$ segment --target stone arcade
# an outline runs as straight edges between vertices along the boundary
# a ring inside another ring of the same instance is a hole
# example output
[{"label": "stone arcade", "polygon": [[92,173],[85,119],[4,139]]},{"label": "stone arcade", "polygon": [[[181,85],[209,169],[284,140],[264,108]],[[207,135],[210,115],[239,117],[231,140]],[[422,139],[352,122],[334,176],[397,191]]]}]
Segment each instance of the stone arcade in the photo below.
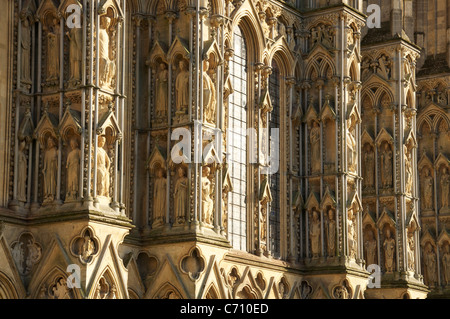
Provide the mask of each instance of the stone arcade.
[{"label": "stone arcade", "polygon": [[[450,160],[450,63],[450,7],[447,1],[405,0],[381,0],[381,29],[368,29],[364,14],[371,1],[353,0],[20,0],[1,0],[0,65],[0,298],[169,298],[419,298],[450,297]],[[181,127],[190,131],[189,150],[193,155],[197,144],[205,150],[201,162],[174,161],[172,132]],[[367,266],[377,264],[381,270],[381,286],[369,289]],[[69,288],[71,266],[80,267],[80,288]],[[80,28],[68,28],[72,6],[80,8]],[[280,165],[276,174],[264,174],[274,160]],[[241,130],[254,129],[257,146]],[[270,133],[279,128],[279,150]],[[216,148],[216,139],[222,139],[223,148]]]}]

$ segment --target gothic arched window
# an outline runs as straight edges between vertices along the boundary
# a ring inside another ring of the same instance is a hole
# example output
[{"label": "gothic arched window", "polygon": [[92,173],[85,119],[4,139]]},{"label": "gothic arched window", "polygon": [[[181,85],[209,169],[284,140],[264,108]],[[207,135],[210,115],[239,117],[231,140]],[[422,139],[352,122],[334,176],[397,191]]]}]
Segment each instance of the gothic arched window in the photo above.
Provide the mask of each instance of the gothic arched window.
[{"label": "gothic arched window", "polygon": [[231,244],[235,249],[247,250],[247,189],[247,140],[246,136],[247,122],[247,71],[246,67],[247,61],[247,52],[246,43],[240,28],[236,27],[234,31],[233,42],[234,55],[230,63],[230,76],[234,92],[230,96],[228,118],[228,152],[231,156],[230,165],[230,173],[233,189],[229,194],[228,199],[228,237]]},{"label": "gothic arched window", "polygon": [[[280,257],[280,179],[279,168],[278,171],[274,174],[269,175],[270,187],[272,198],[272,202],[270,203],[269,226],[269,246],[272,253],[275,257]],[[280,72],[277,63],[273,60],[272,67],[272,73],[269,78],[269,91],[272,103],[273,110],[269,114],[270,154],[272,161],[276,160],[280,161],[279,150],[279,146],[277,149],[273,139],[273,129],[280,129]]]}]

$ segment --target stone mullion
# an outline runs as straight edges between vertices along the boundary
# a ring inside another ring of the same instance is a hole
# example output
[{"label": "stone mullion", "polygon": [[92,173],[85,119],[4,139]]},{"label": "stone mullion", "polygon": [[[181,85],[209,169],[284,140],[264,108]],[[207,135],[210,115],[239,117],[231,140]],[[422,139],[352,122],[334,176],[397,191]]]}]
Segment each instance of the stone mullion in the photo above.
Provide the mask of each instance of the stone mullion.
[{"label": "stone mullion", "polygon": [[[293,199],[293,165],[294,145],[293,140],[295,137],[294,133],[292,120],[293,114],[293,99],[295,88],[295,78],[287,78],[287,89],[289,92],[288,109],[287,121],[288,123],[288,134],[287,139],[289,155],[289,159],[287,171],[288,181],[288,192],[289,204],[286,209],[289,209],[289,219],[286,223],[286,229],[289,235],[289,242],[286,243],[286,252],[288,257],[291,261],[295,261],[295,250],[296,244],[294,243],[295,233],[295,228],[296,223],[294,218]],[[281,153],[279,159],[281,162]],[[281,228],[280,231],[281,234]]]},{"label": "stone mullion", "polygon": [[[60,46],[59,50],[60,58],[59,68],[60,66],[59,75],[59,88],[60,92],[59,109],[59,113],[58,118],[60,123],[64,112],[63,108],[64,100],[64,25],[65,25],[63,16],[61,16],[59,21],[60,25],[60,31],[59,38],[60,36],[59,42]],[[62,152],[63,142],[62,137],[58,134],[57,139],[58,137],[58,163],[57,178],[56,201],[59,205],[63,202],[61,200],[62,168]]]}]

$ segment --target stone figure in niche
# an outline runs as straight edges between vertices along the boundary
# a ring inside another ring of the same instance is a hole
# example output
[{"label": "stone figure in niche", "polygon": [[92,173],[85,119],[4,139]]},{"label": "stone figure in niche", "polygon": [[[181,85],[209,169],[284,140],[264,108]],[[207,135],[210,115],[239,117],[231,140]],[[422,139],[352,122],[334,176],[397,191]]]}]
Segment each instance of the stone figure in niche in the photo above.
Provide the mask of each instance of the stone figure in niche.
[{"label": "stone figure in niche", "polygon": [[449,207],[449,199],[448,201],[449,196],[450,176],[448,172],[448,168],[444,166],[442,173],[440,181],[441,189],[441,208],[444,209],[448,209]]},{"label": "stone figure in niche", "polygon": [[26,188],[27,174],[27,158],[25,154],[26,142],[25,140],[22,140],[19,145],[18,160],[18,168],[17,191],[17,199],[22,202],[26,202],[27,200]]},{"label": "stone figure in niche", "polygon": [[311,31],[312,46],[316,45],[315,44],[319,42],[319,32],[316,28],[312,28]]},{"label": "stone figure in niche", "polygon": [[70,28],[70,31],[66,33],[67,36],[70,42],[69,48],[70,56],[69,54],[70,60],[70,80],[78,80],[81,78],[80,75],[82,56],[82,28]]},{"label": "stone figure in niche", "polygon": [[202,177],[201,181],[202,191],[202,219],[204,223],[208,224],[212,224],[212,216],[214,204],[213,201],[211,197],[212,191],[212,187],[211,182],[209,179],[210,172],[210,168],[208,166],[204,166],[202,170]]},{"label": "stone figure in niche", "polygon": [[450,281],[450,246],[448,243],[444,248],[444,252],[442,258],[443,275],[445,283],[445,285],[448,285]]},{"label": "stone figure in niche", "polygon": [[335,256],[336,238],[336,222],[334,217],[334,213],[332,209],[328,209],[328,215],[327,236],[327,249],[328,255],[329,257],[333,257]]},{"label": "stone figure in niche", "polygon": [[357,247],[357,243],[356,222],[356,216],[354,216],[354,214],[353,209],[349,209],[348,212],[348,233],[349,247],[350,257],[352,258],[356,258]]},{"label": "stone figure in niche", "polygon": [[311,156],[311,167],[312,173],[315,173],[320,172],[321,163],[320,158],[320,128],[318,123],[314,121],[310,132],[310,136]]},{"label": "stone figure in niche", "polygon": [[431,287],[434,287],[436,282],[437,282],[436,271],[436,255],[432,246],[431,243],[428,242],[425,249],[424,254],[425,276],[427,284]]},{"label": "stone figure in niche", "polygon": [[180,166],[177,171],[178,175],[178,178],[175,184],[174,199],[174,207],[176,219],[179,224],[181,224],[185,222],[187,204],[188,194],[188,180],[185,174],[184,169]]},{"label": "stone figure in niche", "polygon": [[64,278],[60,278],[56,284],[52,289],[52,293],[54,297],[54,299],[70,299],[69,289],[68,288],[66,280]]},{"label": "stone figure in niche", "polygon": [[407,149],[405,145],[405,167],[406,181],[405,185],[407,194],[412,192],[413,176],[413,170],[412,165],[411,154]]},{"label": "stone figure in niche", "polygon": [[164,223],[165,219],[166,211],[166,203],[167,181],[164,176],[164,172],[162,168],[158,168],[156,171],[156,178],[154,182],[153,202],[154,208],[153,206],[154,212],[154,220],[155,224]]},{"label": "stone figure in niche", "polygon": [[355,130],[354,124],[352,118],[349,122],[349,125],[347,131],[347,139],[348,159],[348,166],[349,170],[354,171],[356,171],[357,157],[357,150],[356,139],[354,133],[354,128]]},{"label": "stone figure in niche", "polygon": [[53,27],[48,29],[47,38],[47,80],[54,80],[59,78],[60,61],[59,46],[59,32],[60,28],[57,19],[53,19]]},{"label": "stone figure in niche", "polygon": [[414,245],[415,247],[414,241],[413,234],[408,234],[407,242],[407,246],[408,264],[408,270],[410,271],[414,271],[415,265],[415,258]]},{"label": "stone figure in niche", "polygon": [[26,266],[25,274],[31,272],[33,265],[38,262],[41,257],[42,252],[40,246],[37,245],[33,243],[31,239],[29,239],[27,244],[28,252],[27,257],[25,262]]},{"label": "stone figure in niche", "polygon": [[366,261],[367,265],[377,264],[376,262],[377,244],[376,240],[375,240],[373,231],[374,230],[370,229],[366,232],[366,239],[364,243],[364,247],[366,252]]},{"label": "stone figure in niche", "polygon": [[97,195],[102,196],[109,197],[110,177],[110,171],[109,173],[111,162],[109,156],[104,148],[106,141],[105,136],[99,136],[98,139],[97,162]]},{"label": "stone figure in niche", "polygon": [[433,185],[434,183],[433,178],[430,174],[430,170],[427,168],[425,168],[424,172],[425,175],[423,179],[422,203],[424,211],[425,210],[432,210],[433,208]]},{"label": "stone figure in niche", "polygon": [[378,60],[378,66],[380,71],[380,75],[386,79],[390,79],[391,75],[391,70],[392,62],[384,55],[382,55]]},{"label": "stone figure in niche", "polygon": [[115,74],[115,63],[110,58],[110,40],[109,35],[107,31],[110,26],[111,22],[111,18],[105,16],[101,21],[99,33],[99,53],[100,85],[110,85],[113,78]]},{"label": "stone figure in niche", "polygon": [[21,77],[23,81],[31,82],[31,69],[30,65],[31,49],[31,43],[30,24],[29,20],[25,19],[22,23],[22,29],[20,43],[22,52],[21,53],[22,70]]},{"label": "stone figure in niche", "polygon": [[70,141],[71,152],[68,154],[67,159],[66,167],[67,171],[67,190],[66,199],[76,199],[78,195],[79,185],[80,162],[81,154],[77,140],[73,137]]},{"label": "stone figure in niche", "polygon": [[204,60],[202,79],[203,77],[203,106],[204,116],[205,120],[209,123],[215,123],[216,107],[216,92],[215,85],[213,81],[207,72],[209,68],[209,60]]},{"label": "stone figure in niche", "polygon": [[20,273],[24,273],[23,264],[24,260],[24,256],[23,243],[19,241],[14,246],[11,252],[13,258],[17,267],[18,272]]},{"label": "stone figure in niche", "polygon": [[58,158],[58,153],[54,139],[50,136],[47,140],[47,145],[46,149],[44,153],[43,170],[42,170],[44,178],[44,204],[53,202],[55,198],[56,192],[57,180]]},{"label": "stone figure in niche", "polygon": [[83,260],[89,260],[89,257],[91,257],[95,251],[95,246],[94,242],[90,237],[90,236],[86,234],[84,237],[84,240],[83,245],[81,251],[81,256]]},{"label": "stone figure in niche", "polygon": [[392,164],[393,154],[390,147],[388,143],[385,143],[384,149],[381,154],[381,179],[383,187],[386,188],[392,187],[392,170],[393,172]]},{"label": "stone figure in niche", "polygon": [[364,184],[366,188],[373,188],[374,186],[374,170],[375,156],[371,146],[367,143],[365,147],[364,158],[364,164],[365,162],[364,169]]},{"label": "stone figure in niche", "polygon": [[386,231],[386,237],[383,244],[385,263],[385,268],[386,272],[393,272],[394,268],[394,260],[395,242],[394,238],[391,237],[391,230],[388,228]]},{"label": "stone figure in niche", "polygon": [[155,107],[156,117],[162,118],[167,115],[168,105],[168,72],[167,67],[165,63],[160,63],[158,72],[156,80],[156,96]]},{"label": "stone figure in niche", "polygon": [[189,72],[187,69],[186,62],[183,60],[179,60],[179,68],[180,70],[177,76],[175,85],[176,91],[176,108],[177,112],[185,113],[188,107],[189,103]]},{"label": "stone figure in niche", "polygon": [[309,230],[309,234],[311,245],[311,253],[313,258],[318,258],[320,254],[320,236],[321,230],[319,217],[318,212],[314,209],[313,208],[312,215],[312,219],[310,223]]}]

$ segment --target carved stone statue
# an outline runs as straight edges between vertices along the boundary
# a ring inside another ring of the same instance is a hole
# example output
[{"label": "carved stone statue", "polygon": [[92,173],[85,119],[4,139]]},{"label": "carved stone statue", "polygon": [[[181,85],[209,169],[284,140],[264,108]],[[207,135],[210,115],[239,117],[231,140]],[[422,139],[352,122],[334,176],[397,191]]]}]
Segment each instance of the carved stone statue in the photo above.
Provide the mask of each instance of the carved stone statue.
[{"label": "carved stone statue", "polygon": [[437,282],[436,269],[436,255],[432,246],[431,243],[427,243],[424,253],[424,261],[425,269],[424,273],[426,281],[426,282],[430,287],[434,287],[436,282]]},{"label": "carved stone statue", "polygon": [[49,137],[47,141],[47,146],[44,155],[43,168],[42,172],[44,177],[44,204],[49,203],[54,201],[56,193],[57,180],[58,158],[58,152],[53,138]]},{"label": "carved stone statue", "polygon": [[156,95],[155,108],[156,116],[161,118],[167,116],[168,106],[168,72],[167,67],[165,63],[160,63],[156,81]]},{"label": "carved stone statue", "polygon": [[370,145],[366,144],[365,148],[364,157],[364,173],[363,177],[364,179],[364,186],[367,188],[373,188],[374,186],[374,170],[375,156],[373,151]]},{"label": "carved stone statue", "polygon": [[62,279],[59,279],[55,286],[52,289],[52,293],[54,297],[54,299],[71,299],[70,296],[69,291],[66,280],[64,278],[60,278]]},{"label": "carved stone statue", "polygon": [[59,78],[60,61],[59,46],[59,36],[60,36],[59,32],[60,28],[57,19],[53,19],[53,25],[52,29],[49,29],[47,35],[47,80],[54,80]]},{"label": "carved stone statue", "polygon": [[165,222],[166,208],[166,203],[167,181],[164,176],[163,169],[159,168],[156,172],[156,178],[154,182],[153,203],[154,219],[154,223],[159,224]]},{"label": "carved stone statue", "polygon": [[99,136],[98,139],[97,162],[97,195],[102,196],[109,197],[110,177],[110,172],[109,172],[111,164],[110,159],[107,153],[103,147],[104,147],[106,140],[105,136]]},{"label": "carved stone statue", "polygon": [[391,236],[391,232],[389,228],[386,231],[386,237],[383,244],[385,263],[385,268],[386,272],[393,272],[394,270],[394,257],[395,245],[395,241]]},{"label": "carved stone statue", "polygon": [[377,243],[374,237],[374,232],[370,229],[366,232],[366,239],[364,243],[364,246],[366,254],[366,264],[368,265],[377,264],[376,260],[377,260],[376,256],[377,252]]},{"label": "carved stone statue", "polygon": [[336,242],[336,222],[334,217],[334,213],[332,209],[328,209],[328,215],[327,236],[327,252],[329,257],[333,257],[335,256]]},{"label": "carved stone statue", "polygon": [[111,23],[111,19],[108,17],[104,17],[101,21],[99,33],[99,55],[100,85],[110,85],[113,78],[115,74],[115,63],[110,58],[110,40],[109,35],[107,31]]},{"label": "carved stone statue", "polygon": [[309,228],[309,236],[311,245],[311,253],[313,258],[318,258],[320,254],[320,237],[321,231],[320,222],[319,218],[318,213],[314,208],[312,212],[312,217]]},{"label": "carved stone statue", "polygon": [[18,160],[18,167],[17,190],[17,199],[22,202],[26,202],[27,200],[26,188],[27,174],[27,158],[25,154],[26,142],[25,140],[22,140],[19,145]]},{"label": "carved stone statue", "polygon": [[67,159],[66,167],[67,171],[67,192],[66,199],[76,199],[78,195],[79,187],[80,162],[81,154],[77,140],[74,138],[70,140],[70,144],[72,151],[68,154]]},{"label": "carved stone statue", "polygon": [[356,139],[354,133],[355,128],[354,126],[354,122],[353,124],[351,119],[349,125],[347,129],[346,140],[347,138],[348,160],[348,166],[349,170],[355,172],[357,167],[357,150]]},{"label": "carved stone statue", "polygon": [[434,183],[433,178],[430,174],[430,170],[427,168],[425,168],[424,173],[425,171],[425,175],[423,179],[422,194],[422,206],[424,210],[432,210],[433,208],[433,185]]},{"label": "carved stone statue", "polygon": [[33,266],[38,262],[41,257],[42,253],[40,246],[36,245],[33,241],[29,239],[27,245],[28,251],[26,261],[26,268],[25,273],[30,273],[32,269]]},{"label": "carved stone statue", "polygon": [[316,173],[320,172],[321,163],[320,156],[320,128],[318,123],[314,121],[310,132],[310,136],[311,158],[311,169],[312,173]]},{"label": "carved stone statue", "polygon": [[78,80],[81,78],[80,75],[82,56],[82,28],[70,28],[70,31],[66,33],[67,37],[69,38],[70,44],[69,48],[70,56],[70,80]]},{"label": "carved stone statue", "polygon": [[12,256],[15,262],[18,272],[22,274],[23,273],[24,273],[23,265],[24,261],[24,256],[23,243],[19,241],[14,246],[11,251]]},{"label": "carved stone statue", "polygon": [[415,251],[414,253],[415,246],[414,241],[413,234],[408,234],[407,243],[407,247],[408,263],[408,267],[407,267],[409,271],[415,271]]},{"label": "carved stone statue", "polygon": [[95,250],[95,246],[94,241],[88,236],[90,235],[85,235],[84,238],[84,242],[81,251],[81,256],[83,260],[87,261],[93,254]]},{"label": "carved stone statue", "polygon": [[350,257],[355,259],[356,258],[357,248],[357,243],[356,222],[356,216],[354,216],[354,214],[353,209],[349,209],[348,212],[348,222],[347,220],[349,248],[349,253]]},{"label": "carved stone statue", "polygon": [[21,58],[22,68],[21,77],[23,81],[31,82],[31,68],[30,64],[31,50],[31,43],[30,24],[29,20],[25,19],[22,23],[22,29],[20,43],[22,52],[21,53]]},{"label": "carved stone statue", "polygon": [[214,123],[216,114],[216,92],[215,85],[213,81],[207,72],[209,68],[209,64],[208,60],[205,60],[204,63],[202,78],[203,78],[203,105],[204,119],[209,123]]},{"label": "carved stone statue", "polygon": [[446,246],[445,244],[444,252],[442,258],[443,275],[444,279],[445,285],[449,285],[450,279],[450,246],[448,243]]},{"label": "carved stone statue", "polygon": [[188,194],[188,180],[182,167],[179,167],[177,171],[178,173],[178,178],[175,184],[174,199],[174,207],[176,219],[179,224],[185,223]]},{"label": "carved stone statue", "polygon": [[212,224],[212,216],[214,205],[214,203],[211,197],[212,189],[211,181],[209,179],[210,172],[210,168],[208,166],[204,166],[202,170],[202,177],[201,181],[202,191],[202,219],[204,223],[208,224]]},{"label": "carved stone statue", "polygon": [[407,149],[405,145],[405,184],[406,192],[411,194],[412,193],[413,179],[413,172],[412,163],[411,154]]},{"label": "carved stone statue", "polygon": [[388,143],[385,143],[384,149],[381,154],[381,179],[383,187],[386,188],[392,187],[392,170],[393,172],[392,164],[393,154]]},{"label": "carved stone statue", "polygon": [[183,111],[184,113],[187,109],[189,104],[189,73],[186,67],[186,64],[184,60],[180,60],[179,65],[180,70],[176,80],[175,86],[176,90],[176,108],[177,112]]},{"label": "carved stone statue", "polygon": [[313,46],[317,43],[319,42],[319,33],[317,29],[316,28],[312,28],[311,31],[312,46]]},{"label": "carved stone statue", "polygon": [[441,209],[448,209],[449,207],[449,197],[450,175],[447,168],[448,167],[444,167],[442,173],[440,181],[441,191]]},{"label": "carved stone statue", "polygon": [[391,75],[391,70],[392,62],[384,55],[382,55],[378,60],[378,67],[380,71],[379,74],[386,79],[390,79]]}]

